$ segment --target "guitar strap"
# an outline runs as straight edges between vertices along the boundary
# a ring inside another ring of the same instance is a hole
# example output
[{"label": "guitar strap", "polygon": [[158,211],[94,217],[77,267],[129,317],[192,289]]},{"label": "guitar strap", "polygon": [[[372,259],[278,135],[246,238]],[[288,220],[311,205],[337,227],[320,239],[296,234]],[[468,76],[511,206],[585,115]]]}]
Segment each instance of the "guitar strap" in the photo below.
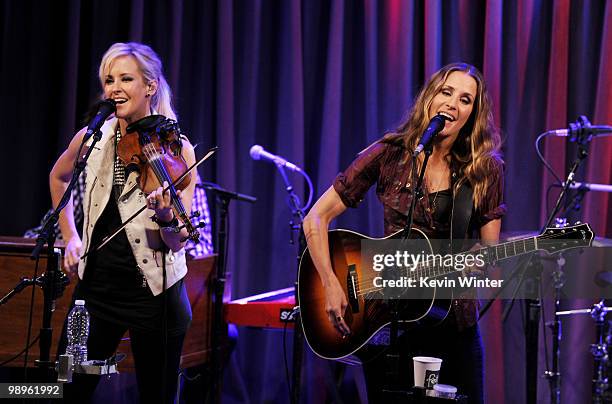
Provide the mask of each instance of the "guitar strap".
[{"label": "guitar strap", "polygon": [[473,190],[468,181],[464,181],[454,197],[453,204],[451,224],[451,234],[452,248],[453,252],[458,252],[462,247],[463,241],[466,237],[467,232],[473,209]]}]

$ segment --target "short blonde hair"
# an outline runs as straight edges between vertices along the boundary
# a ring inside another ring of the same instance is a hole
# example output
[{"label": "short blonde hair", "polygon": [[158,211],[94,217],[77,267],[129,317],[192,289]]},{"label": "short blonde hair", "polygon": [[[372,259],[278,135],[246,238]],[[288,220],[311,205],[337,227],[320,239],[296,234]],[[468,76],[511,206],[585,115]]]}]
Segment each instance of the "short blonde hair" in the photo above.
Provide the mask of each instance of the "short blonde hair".
[{"label": "short blonde hair", "polygon": [[131,56],[135,59],[146,82],[149,83],[153,81],[157,83],[157,91],[151,96],[151,107],[158,113],[175,120],[177,119],[176,114],[172,106],[172,95],[171,90],[163,74],[163,67],[160,59],[151,47],[140,43],[132,42],[127,43],[115,43],[105,53],[101,61],[99,69],[99,77],[102,87],[104,87],[105,77],[111,63],[119,57],[126,56]]}]

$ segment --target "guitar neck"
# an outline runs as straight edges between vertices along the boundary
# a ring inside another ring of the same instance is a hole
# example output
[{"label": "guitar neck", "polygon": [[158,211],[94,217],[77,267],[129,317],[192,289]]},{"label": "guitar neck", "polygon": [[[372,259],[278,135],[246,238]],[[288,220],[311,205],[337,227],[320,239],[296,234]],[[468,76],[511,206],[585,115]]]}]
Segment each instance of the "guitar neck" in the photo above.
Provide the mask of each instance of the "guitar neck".
[{"label": "guitar neck", "polygon": [[[538,250],[538,237],[536,236],[498,244],[493,246],[484,247],[475,251],[476,254],[481,254],[485,257],[485,261],[487,264],[491,264],[495,262],[500,261],[517,256],[533,252]],[[474,252],[466,252],[464,254],[469,254]]]},{"label": "guitar neck", "polygon": [[491,264],[517,256],[527,254],[538,250],[538,236],[534,236],[512,241],[506,242],[491,246],[484,247],[476,250],[459,253],[451,255],[438,255],[428,256],[426,261],[418,265],[412,275],[434,277],[446,275],[457,272],[454,264],[460,256],[462,262],[470,261],[480,263],[476,260],[479,256],[483,264]]}]

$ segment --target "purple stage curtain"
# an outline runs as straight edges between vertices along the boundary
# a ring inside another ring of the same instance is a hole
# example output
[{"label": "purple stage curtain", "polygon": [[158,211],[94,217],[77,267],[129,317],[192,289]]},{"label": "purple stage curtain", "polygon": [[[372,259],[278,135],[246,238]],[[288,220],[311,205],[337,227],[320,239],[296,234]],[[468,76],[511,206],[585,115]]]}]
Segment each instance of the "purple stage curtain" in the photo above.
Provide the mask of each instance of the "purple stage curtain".
[{"label": "purple stage curtain", "polygon": [[[133,40],[149,43],[161,56],[174,94],[180,122],[201,155],[212,144],[221,147],[214,160],[200,169],[201,178],[258,198],[256,205],[231,202],[228,264],[235,298],[292,285],[296,274],[296,246],[289,244],[291,215],[282,179],[273,166],[250,160],[248,150],[256,143],[306,169],[313,181],[318,198],[358,152],[400,123],[422,83],[441,66],[454,61],[470,62],[483,71],[494,103],[494,117],[505,138],[506,184],[505,199],[510,211],[503,221],[503,231],[535,231],[541,227],[559,189],[546,192],[553,179],[537,160],[533,145],[538,133],[564,127],[584,114],[595,124],[612,125],[612,3],[608,1],[531,0],[509,1],[314,0],[124,1],[119,0],[46,2],[9,0],[0,3],[0,100],[5,142],[0,159],[2,171],[15,174],[13,191],[0,200],[2,235],[17,235],[36,224],[49,205],[47,175],[54,161],[82,122],[82,116],[99,91],[97,67],[102,54],[112,42]],[[289,393],[285,377],[282,333],[243,329],[225,377],[224,402],[288,402]],[[489,402],[523,403],[525,391],[523,325],[519,301],[505,324],[500,317],[507,302],[497,302],[481,322],[486,350],[486,386]],[[563,402],[588,402],[592,364],[588,349],[595,336],[590,318],[567,320],[562,345]],[[333,379],[342,368],[313,356],[307,348],[302,385],[303,402],[365,401],[363,379],[358,368],[349,368],[337,388]],[[576,179],[609,185],[612,180],[612,141],[605,137],[593,139],[589,158]],[[582,211],[569,213],[570,219],[590,222],[598,236],[612,237],[612,222],[608,194],[591,192],[584,198]],[[333,225],[381,236],[383,215],[372,191],[358,210],[351,209]],[[543,145],[545,155],[561,178],[576,157],[576,147],[564,138],[547,138]],[[294,187],[305,203],[307,189],[300,176],[289,174]],[[539,379],[539,400],[548,399],[548,385]],[[567,301],[563,307],[587,307],[592,301]],[[542,334],[539,374],[545,366]],[[287,334],[287,350],[291,353],[291,333]],[[547,305],[546,319],[551,319],[551,308]]]}]

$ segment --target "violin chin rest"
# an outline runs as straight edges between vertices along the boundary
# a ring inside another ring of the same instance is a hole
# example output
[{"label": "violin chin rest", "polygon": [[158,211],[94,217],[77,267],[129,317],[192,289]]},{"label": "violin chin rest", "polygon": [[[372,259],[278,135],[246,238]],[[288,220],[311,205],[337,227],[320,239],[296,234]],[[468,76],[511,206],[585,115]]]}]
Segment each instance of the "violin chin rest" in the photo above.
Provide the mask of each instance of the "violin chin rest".
[{"label": "violin chin rest", "polygon": [[126,132],[129,133],[136,131],[139,132],[149,132],[153,130],[161,123],[166,120],[166,117],[162,115],[150,115],[132,123],[126,128]]}]

